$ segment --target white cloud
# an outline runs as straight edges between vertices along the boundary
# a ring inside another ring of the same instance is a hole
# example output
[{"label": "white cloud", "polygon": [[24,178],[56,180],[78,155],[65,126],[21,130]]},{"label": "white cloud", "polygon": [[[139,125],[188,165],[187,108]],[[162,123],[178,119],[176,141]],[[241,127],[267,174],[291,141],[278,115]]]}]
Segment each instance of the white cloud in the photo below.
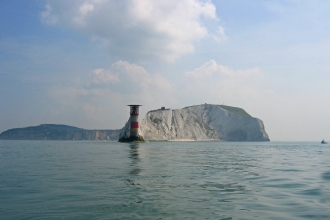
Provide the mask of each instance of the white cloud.
[{"label": "white cloud", "polygon": [[115,83],[119,82],[119,80],[118,75],[114,74],[110,71],[109,71],[102,69],[95,69],[91,77],[92,79],[92,83],[95,84],[111,83]]},{"label": "white cloud", "polygon": [[213,60],[210,61],[204,64],[200,67],[195,69],[196,70],[186,72],[186,75],[187,77],[202,78],[208,77],[214,74],[223,75],[230,75],[234,73],[233,70],[232,70],[225,66],[219,65]]},{"label": "white cloud", "polygon": [[121,76],[125,77],[127,81],[132,81],[132,82],[137,84],[144,85],[150,83],[150,74],[142,67],[135,64],[130,64],[129,62],[120,60],[113,64],[112,65],[111,69],[119,74],[121,74]]},{"label": "white cloud", "polygon": [[215,32],[216,33],[211,33],[210,36],[213,40],[217,42],[221,42],[227,39],[227,37],[225,33],[225,29],[223,27],[219,26],[218,26]]},{"label": "white cloud", "polygon": [[94,9],[94,5],[89,3],[84,3],[81,7],[80,5],[79,12],[80,12],[82,16],[84,16],[88,13],[93,11]]},{"label": "white cloud", "polygon": [[172,89],[172,86],[170,82],[161,75],[159,74],[155,74],[154,76],[153,74],[152,81],[152,86],[162,90],[169,91],[173,90]]},{"label": "white cloud", "polygon": [[47,4],[44,11],[40,14],[41,18],[41,21],[46,24],[48,25],[52,25],[56,24],[58,20],[57,16],[52,14],[52,10],[53,10],[51,6],[48,4]]},{"label": "white cloud", "polygon": [[200,100],[199,103],[207,102],[212,103],[221,103],[225,102],[235,105],[241,104],[243,106],[253,99],[261,99],[266,93],[264,82],[265,82],[263,73],[257,68],[242,70],[234,70],[226,66],[220,65],[213,60],[212,60],[199,67],[192,71],[186,72],[186,76],[185,95],[196,100]]},{"label": "white cloud", "polygon": [[110,69],[95,69],[91,75],[90,80],[87,84],[87,91],[92,91],[94,92],[98,90],[108,93],[110,92],[124,98],[124,95],[128,99],[135,97],[134,99],[138,99],[142,100],[144,99],[157,100],[157,95],[162,96],[166,94],[172,94],[173,86],[169,81],[160,74],[151,74],[147,72],[144,68],[138,65],[130,63],[126,61],[120,60],[113,64],[112,64]]},{"label": "white cloud", "polygon": [[50,25],[52,19],[59,17],[56,21],[61,20],[60,25],[70,25],[87,33],[94,39],[101,40],[111,53],[119,55],[124,59],[144,59],[157,58],[172,62],[184,54],[192,53],[194,50],[194,42],[198,41],[206,37],[210,37],[218,41],[224,38],[224,30],[221,26],[216,30],[209,31],[205,25],[205,20],[213,20],[217,21],[216,10],[215,6],[209,1],[195,0],[183,0],[179,1],[175,0],[158,1],[150,0],[87,0],[83,1],[77,0],[73,0],[68,3],[61,1],[51,2],[52,5],[57,5],[56,10],[52,8],[49,4],[41,15],[44,22]]},{"label": "white cloud", "polygon": [[116,128],[120,128],[128,118],[128,111],[126,115],[121,112],[126,109],[125,105],[134,103],[141,104],[148,107],[141,112],[142,118],[145,111],[161,107],[165,104],[175,103],[176,99],[174,93],[173,85],[165,78],[159,74],[151,74],[141,66],[120,60],[111,65],[109,69],[100,68],[93,70],[88,82],[82,82],[78,80],[76,84],[69,87],[54,87],[49,91],[53,97],[60,102],[59,106],[65,106],[62,110],[55,113],[59,115],[71,112],[75,112],[74,117],[79,118],[83,118],[86,123],[85,128],[88,123],[93,124],[98,124],[103,128],[112,121],[111,127]]}]

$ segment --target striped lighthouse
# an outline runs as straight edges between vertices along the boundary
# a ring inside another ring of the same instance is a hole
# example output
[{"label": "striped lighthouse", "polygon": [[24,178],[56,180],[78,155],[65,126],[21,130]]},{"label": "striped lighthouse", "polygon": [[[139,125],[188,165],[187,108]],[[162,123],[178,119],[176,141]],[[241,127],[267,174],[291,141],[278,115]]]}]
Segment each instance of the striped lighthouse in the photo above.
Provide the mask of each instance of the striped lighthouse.
[{"label": "striped lighthouse", "polygon": [[138,138],[139,136],[138,132],[139,130],[139,124],[138,120],[139,112],[139,106],[142,106],[140,105],[127,105],[130,106],[130,138]]}]

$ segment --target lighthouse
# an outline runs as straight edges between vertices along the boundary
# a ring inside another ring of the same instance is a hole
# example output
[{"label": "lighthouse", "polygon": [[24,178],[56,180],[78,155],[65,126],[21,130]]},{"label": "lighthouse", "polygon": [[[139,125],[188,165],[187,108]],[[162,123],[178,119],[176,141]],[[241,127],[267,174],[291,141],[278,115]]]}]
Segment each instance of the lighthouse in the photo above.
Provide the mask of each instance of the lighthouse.
[{"label": "lighthouse", "polygon": [[119,142],[144,142],[144,141],[143,137],[139,135],[139,123],[138,119],[139,113],[139,106],[142,106],[140,105],[127,105],[130,106],[130,116],[129,120],[122,130],[119,137]]},{"label": "lighthouse", "polygon": [[139,106],[142,106],[140,105],[127,105],[130,106],[130,138],[134,139],[139,137],[138,133],[139,129],[139,124],[138,120],[139,112]]}]

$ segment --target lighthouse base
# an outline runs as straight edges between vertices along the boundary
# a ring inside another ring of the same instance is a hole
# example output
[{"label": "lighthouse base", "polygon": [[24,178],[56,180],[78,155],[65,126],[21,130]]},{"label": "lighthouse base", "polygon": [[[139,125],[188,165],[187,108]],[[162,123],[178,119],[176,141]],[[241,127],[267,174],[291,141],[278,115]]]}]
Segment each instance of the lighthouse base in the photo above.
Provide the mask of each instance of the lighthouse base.
[{"label": "lighthouse base", "polygon": [[129,136],[131,137],[122,137],[117,141],[120,142],[145,142],[142,136],[136,136],[138,137],[134,136]]}]

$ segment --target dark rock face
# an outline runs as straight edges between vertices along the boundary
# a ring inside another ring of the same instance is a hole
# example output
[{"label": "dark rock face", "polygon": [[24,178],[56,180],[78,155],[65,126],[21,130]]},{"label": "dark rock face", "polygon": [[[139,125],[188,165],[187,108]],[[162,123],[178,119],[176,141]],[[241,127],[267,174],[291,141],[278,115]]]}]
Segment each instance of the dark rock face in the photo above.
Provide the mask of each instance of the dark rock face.
[{"label": "dark rock face", "polygon": [[127,143],[134,142],[144,142],[144,140],[142,136],[138,136],[140,137],[120,137],[118,141],[119,142],[129,142]]},{"label": "dark rock face", "polygon": [[238,129],[230,131],[227,135],[227,141],[247,141],[247,132],[241,129]]},{"label": "dark rock face", "polygon": [[47,124],[42,124],[42,125],[23,128],[10,129],[0,134],[0,139],[5,140],[118,140],[119,138],[120,129],[116,130],[88,130],[80,128],[65,125]]}]

